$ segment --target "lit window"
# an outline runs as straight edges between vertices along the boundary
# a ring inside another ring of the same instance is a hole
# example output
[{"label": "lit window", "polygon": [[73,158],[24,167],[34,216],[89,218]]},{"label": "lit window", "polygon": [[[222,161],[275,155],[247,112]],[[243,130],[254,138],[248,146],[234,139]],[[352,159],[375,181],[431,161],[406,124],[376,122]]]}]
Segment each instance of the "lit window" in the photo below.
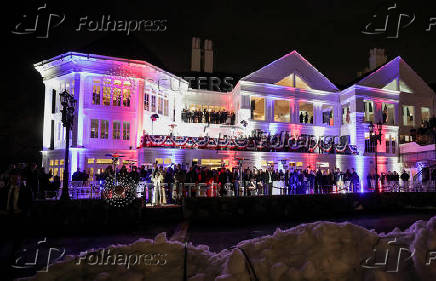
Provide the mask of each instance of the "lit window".
[{"label": "lit window", "polygon": [[395,116],[394,109],[394,104],[384,103],[382,105],[382,116],[383,124],[393,125],[395,124],[394,117]]},{"label": "lit window", "polygon": [[64,165],[64,159],[61,159],[59,162],[60,165]]},{"label": "lit window", "polygon": [[120,132],[121,128],[121,124],[120,121],[113,121],[113,139],[120,139],[121,131]]},{"label": "lit window", "polygon": [[90,138],[98,138],[98,134],[99,120],[95,119],[91,119],[91,127]]},{"label": "lit window", "polygon": [[311,89],[309,85],[300,77],[297,75],[295,75],[295,88],[306,89]]},{"label": "lit window", "polygon": [[123,140],[129,140],[130,138],[130,123],[125,121],[124,123],[123,121]]},{"label": "lit window", "polygon": [[322,107],[322,111],[323,125],[333,126],[334,124],[334,111],[333,106],[327,105],[323,105]]},{"label": "lit window", "polygon": [[93,158],[88,158],[88,159],[87,163],[90,164],[94,164],[95,159]]},{"label": "lit window", "polygon": [[98,80],[94,80],[93,82],[93,86],[92,103],[94,105],[100,105],[100,81]]},{"label": "lit window", "polygon": [[119,88],[113,88],[113,106],[121,106],[121,89]]},{"label": "lit window", "polygon": [[373,122],[374,124],[374,106],[373,101],[365,100],[364,101],[364,122]]},{"label": "lit window", "polygon": [[163,98],[159,97],[158,98],[158,114],[163,114]]},{"label": "lit window", "polygon": [[284,77],[283,79],[276,83],[274,84],[278,85],[296,88],[305,89],[311,89],[311,88],[300,76],[293,73],[288,76]]},{"label": "lit window", "polygon": [[398,90],[397,81],[397,79],[394,79],[394,80],[384,86],[383,89],[391,90],[396,91]]},{"label": "lit window", "polygon": [[130,103],[131,95],[130,89],[126,88],[124,88],[123,91],[123,106],[128,107],[130,107]]},{"label": "lit window", "polygon": [[165,116],[169,116],[169,103],[168,99],[165,99],[164,102],[164,114]]},{"label": "lit window", "polygon": [[111,102],[111,89],[110,80],[106,79],[104,80],[103,91],[103,105],[108,106],[110,106]]},{"label": "lit window", "polygon": [[290,122],[290,102],[287,100],[274,100],[274,121],[277,122]]},{"label": "lit window", "polygon": [[147,93],[145,93],[144,98],[144,109],[145,111],[149,111],[149,109],[150,103],[149,105],[150,100],[148,99],[150,99],[150,95]]},{"label": "lit window", "polygon": [[350,106],[348,105],[344,105],[346,106],[342,106],[342,124],[349,124],[351,121],[350,112],[351,114],[350,110]]},{"label": "lit window", "polygon": [[48,165],[53,166],[54,164],[54,160],[50,160],[50,164]]},{"label": "lit window", "polygon": [[430,108],[426,107],[421,107],[421,118],[423,122],[428,122],[430,119]]},{"label": "lit window", "polygon": [[256,120],[265,120],[265,98],[259,97],[251,97],[251,119]]},{"label": "lit window", "polygon": [[100,127],[101,125],[100,129],[101,131],[100,138],[103,139],[108,139],[108,133],[109,121],[107,120],[100,120]]},{"label": "lit window", "polygon": [[309,124],[313,124],[313,104],[308,102],[300,101],[299,104],[299,122],[302,123]]},{"label": "lit window", "polygon": [[152,95],[151,98],[151,112],[156,112],[156,96]]},{"label": "lit window", "polygon": [[414,126],[415,122],[415,110],[414,106],[403,106],[403,122],[404,126]]},{"label": "lit window", "polygon": [[54,165],[57,166],[59,165],[59,160],[54,160]]},{"label": "lit window", "polygon": [[414,92],[412,90],[404,81],[400,80],[399,83],[399,87],[401,92],[412,93]]},{"label": "lit window", "polygon": [[365,152],[370,153],[374,153],[376,148],[375,141],[369,138],[367,139],[365,139]]},{"label": "lit window", "polygon": [[112,164],[112,159],[96,159],[96,164]]}]

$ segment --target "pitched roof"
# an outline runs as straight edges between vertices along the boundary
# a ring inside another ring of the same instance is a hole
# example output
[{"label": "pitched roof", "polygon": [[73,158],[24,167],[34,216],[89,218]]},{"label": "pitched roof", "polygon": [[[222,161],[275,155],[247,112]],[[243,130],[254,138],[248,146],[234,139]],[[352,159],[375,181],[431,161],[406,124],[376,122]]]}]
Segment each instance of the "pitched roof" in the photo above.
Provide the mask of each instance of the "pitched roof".
[{"label": "pitched roof", "polygon": [[241,81],[247,81],[259,83],[266,83],[273,84],[278,82],[292,73],[296,73],[313,89],[336,92],[338,90],[336,86],[313,66],[302,56],[295,50],[288,54],[287,54],[256,71],[241,79]]},{"label": "pitched roof", "polygon": [[356,84],[369,87],[378,88],[383,88],[386,84],[390,83],[393,79],[398,78],[406,83],[411,89],[419,92],[430,93],[434,93],[433,91],[421,77],[399,56],[376,69],[360,80]]}]

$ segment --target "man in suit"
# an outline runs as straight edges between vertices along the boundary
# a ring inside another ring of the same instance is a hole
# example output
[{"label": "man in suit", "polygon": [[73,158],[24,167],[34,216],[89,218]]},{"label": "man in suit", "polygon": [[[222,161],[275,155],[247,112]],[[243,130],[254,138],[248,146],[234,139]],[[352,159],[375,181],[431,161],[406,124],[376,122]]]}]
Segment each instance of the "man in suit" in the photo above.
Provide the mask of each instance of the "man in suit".
[{"label": "man in suit", "polygon": [[264,174],[264,195],[272,195],[272,187],[273,177],[271,169],[272,168],[268,168]]}]

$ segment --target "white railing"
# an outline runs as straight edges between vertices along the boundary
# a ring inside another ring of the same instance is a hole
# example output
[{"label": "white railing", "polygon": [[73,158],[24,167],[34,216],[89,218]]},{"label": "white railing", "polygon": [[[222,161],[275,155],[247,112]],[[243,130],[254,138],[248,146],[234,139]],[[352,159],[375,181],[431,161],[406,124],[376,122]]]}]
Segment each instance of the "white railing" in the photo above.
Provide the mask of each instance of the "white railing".
[{"label": "white railing", "polygon": [[[173,182],[169,188],[168,183],[161,183],[167,193],[167,198],[174,198],[173,193],[185,198],[194,197],[215,197],[219,196],[219,187],[218,183],[186,183],[177,185]],[[71,199],[101,199],[102,185],[104,181],[89,181],[85,182],[79,181],[71,181],[69,187],[69,194]],[[418,182],[406,184],[402,182],[392,182],[388,185],[383,185],[381,192],[432,192],[436,191],[435,182],[430,181],[426,185]],[[147,202],[151,202],[152,197],[154,190],[154,184],[143,181],[140,181],[136,191],[136,198],[142,198]],[[283,181],[277,181],[269,188],[272,188],[272,195],[283,195],[296,193],[296,187],[290,188],[284,185]],[[239,196],[245,196],[249,194],[254,195],[263,195],[264,188],[260,183],[255,190],[244,190],[244,185],[242,181],[238,181],[239,185]],[[56,200],[60,198],[61,190],[57,191],[47,191],[45,195],[45,200]],[[232,183],[226,183],[224,187],[225,191],[223,195],[228,197],[235,196],[234,188]],[[330,189],[332,193],[345,193],[350,191],[335,185]],[[309,194],[314,193],[314,188],[308,186],[306,181],[304,193]],[[249,181],[245,181],[245,186],[249,185]]]}]

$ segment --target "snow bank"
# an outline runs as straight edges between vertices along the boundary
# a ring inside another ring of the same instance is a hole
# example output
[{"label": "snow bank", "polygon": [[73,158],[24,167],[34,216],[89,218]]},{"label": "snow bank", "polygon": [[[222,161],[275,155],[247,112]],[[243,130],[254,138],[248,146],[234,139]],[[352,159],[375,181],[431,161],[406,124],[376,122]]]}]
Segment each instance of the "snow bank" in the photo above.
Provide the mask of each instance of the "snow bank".
[{"label": "snow bank", "polygon": [[[436,252],[432,254],[434,258],[430,265],[426,265],[429,260],[429,251],[436,251],[436,216],[428,221],[418,221],[403,232],[397,228],[386,234],[380,234],[349,223],[320,222],[305,224],[286,230],[277,229],[274,234],[243,241],[230,249],[226,249],[218,253],[210,252],[208,247],[204,245],[195,246],[191,244],[187,244],[187,273],[189,281],[202,281],[217,280],[221,281],[252,280],[255,274],[259,280],[378,280],[436,280]],[[165,233],[160,233],[154,240],[142,239],[128,245],[112,245],[104,250],[124,255],[148,254],[148,261],[160,259],[161,263],[156,265],[142,263],[128,266],[124,264],[119,265],[91,264],[95,261],[84,258],[94,251],[98,254],[100,250],[90,250],[80,256],[69,256],[63,261],[50,266],[48,273],[39,273],[29,280],[154,280],[183,280],[185,245],[179,242],[168,241]],[[386,266],[374,264],[383,261],[387,248],[389,254]],[[398,259],[399,248],[403,248],[402,253]]]}]

